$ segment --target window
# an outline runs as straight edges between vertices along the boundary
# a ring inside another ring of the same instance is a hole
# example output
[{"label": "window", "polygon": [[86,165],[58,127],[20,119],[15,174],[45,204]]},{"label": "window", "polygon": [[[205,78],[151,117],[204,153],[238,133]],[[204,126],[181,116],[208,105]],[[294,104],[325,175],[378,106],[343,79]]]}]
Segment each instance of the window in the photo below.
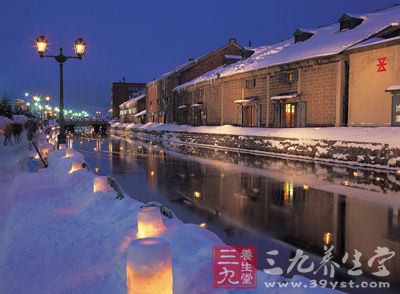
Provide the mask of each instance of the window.
[{"label": "window", "polygon": [[247,89],[254,88],[256,87],[256,79],[254,78],[255,79],[244,80],[243,83],[243,87]]},{"label": "window", "polygon": [[298,81],[298,72],[296,71],[292,71],[294,72],[282,73],[281,73],[280,77],[280,81],[283,83],[292,83]]},{"label": "window", "polygon": [[204,89],[196,89],[195,96],[196,99],[202,99],[204,95]]}]

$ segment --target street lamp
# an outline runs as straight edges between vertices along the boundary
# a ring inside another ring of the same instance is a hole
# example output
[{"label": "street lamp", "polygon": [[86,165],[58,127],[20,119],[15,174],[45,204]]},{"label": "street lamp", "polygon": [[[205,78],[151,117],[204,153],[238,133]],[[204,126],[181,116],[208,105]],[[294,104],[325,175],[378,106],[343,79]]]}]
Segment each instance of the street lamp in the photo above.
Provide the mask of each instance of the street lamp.
[{"label": "street lamp", "polygon": [[50,58],[54,58],[59,64],[60,68],[60,90],[59,113],[59,118],[60,132],[58,136],[58,146],[61,144],[66,144],[66,138],[64,120],[64,104],[63,81],[63,64],[69,59],[81,59],[84,54],[86,49],[86,45],[85,41],[81,38],[77,39],[74,44],[74,49],[76,56],[65,56],[61,47],[58,55],[45,55],[47,48],[47,39],[43,36],[39,36],[36,40],[36,47],[39,54],[41,58],[46,57]]}]

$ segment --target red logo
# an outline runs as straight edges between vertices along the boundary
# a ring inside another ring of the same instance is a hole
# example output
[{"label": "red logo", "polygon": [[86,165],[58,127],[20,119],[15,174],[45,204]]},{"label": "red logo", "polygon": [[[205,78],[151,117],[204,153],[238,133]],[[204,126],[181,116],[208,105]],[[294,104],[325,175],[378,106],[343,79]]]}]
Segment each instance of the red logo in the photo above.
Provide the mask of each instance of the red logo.
[{"label": "red logo", "polygon": [[386,57],[380,57],[382,58],[378,58],[377,71],[378,72],[382,72],[386,71],[387,59]]},{"label": "red logo", "polygon": [[256,288],[256,278],[257,272],[256,263],[257,257],[255,248],[251,247],[233,247],[225,245],[217,245],[213,247],[213,288]]}]

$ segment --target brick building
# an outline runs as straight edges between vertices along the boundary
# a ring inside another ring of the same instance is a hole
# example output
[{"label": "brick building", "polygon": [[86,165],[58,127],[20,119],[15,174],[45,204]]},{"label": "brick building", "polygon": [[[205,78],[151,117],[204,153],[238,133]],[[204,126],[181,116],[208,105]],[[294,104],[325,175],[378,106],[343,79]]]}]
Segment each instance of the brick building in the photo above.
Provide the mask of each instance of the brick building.
[{"label": "brick building", "polygon": [[383,35],[372,41],[362,43],[351,49],[347,53],[349,57],[349,117],[348,122],[350,126],[400,126],[400,65],[398,58],[400,51],[400,28],[397,24],[397,27],[393,27],[391,34]]},{"label": "brick building", "polygon": [[[254,54],[249,57],[230,65],[221,66],[173,89],[182,114],[178,119],[179,123],[198,125],[217,125],[228,124],[246,126],[288,127],[339,126],[348,124],[349,92],[350,88],[350,110],[352,106],[352,86],[355,82],[353,70],[359,72],[360,66],[350,63],[356,59],[350,56],[347,50],[363,42],[367,44],[376,38],[394,36],[394,28],[400,19],[400,6],[395,6],[376,13],[357,15],[343,14],[337,23],[310,30],[296,29],[291,38],[275,44],[253,48]],[[368,84],[369,77],[365,77],[359,85]],[[353,102],[358,106],[362,101]],[[361,70],[358,75],[364,75]]]},{"label": "brick building", "polygon": [[147,95],[144,94],[140,95],[130,99],[119,106],[120,110],[120,122],[125,123],[145,123],[146,121],[146,96]]},{"label": "brick building", "polygon": [[167,122],[169,123],[177,121],[177,101],[173,95],[173,89],[179,85],[187,82],[207,72],[225,64],[230,64],[250,55],[252,52],[246,49],[237,43],[235,39],[229,39],[228,43],[221,47],[212,51],[205,55],[197,59],[189,59],[187,63],[183,64],[171,71],[163,75],[156,80],[152,81],[147,84],[147,118],[149,122]]},{"label": "brick building", "polygon": [[120,81],[112,84],[111,104],[112,114],[112,118],[120,118],[120,110],[119,106],[130,99],[136,97],[145,93],[146,89],[146,83],[130,83],[125,81],[125,77]]}]

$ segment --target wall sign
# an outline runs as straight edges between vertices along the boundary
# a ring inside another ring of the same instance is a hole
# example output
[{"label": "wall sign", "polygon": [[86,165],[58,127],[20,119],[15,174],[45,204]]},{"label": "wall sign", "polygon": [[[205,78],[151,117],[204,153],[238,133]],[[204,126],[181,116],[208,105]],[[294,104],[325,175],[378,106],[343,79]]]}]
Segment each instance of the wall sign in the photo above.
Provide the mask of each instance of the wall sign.
[{"label": "wall sign", "polygon": [[378,58],[377,71],[378,72],[382,72],[386,71],[387,59],[386,57],[380,57],[382,58]]},{"label": "wall sign", "polygon": [[392,120],[392,126],[396,126],[399,127],[400,125],[400,96],[392,96],[392,117],[391,122]]}]

